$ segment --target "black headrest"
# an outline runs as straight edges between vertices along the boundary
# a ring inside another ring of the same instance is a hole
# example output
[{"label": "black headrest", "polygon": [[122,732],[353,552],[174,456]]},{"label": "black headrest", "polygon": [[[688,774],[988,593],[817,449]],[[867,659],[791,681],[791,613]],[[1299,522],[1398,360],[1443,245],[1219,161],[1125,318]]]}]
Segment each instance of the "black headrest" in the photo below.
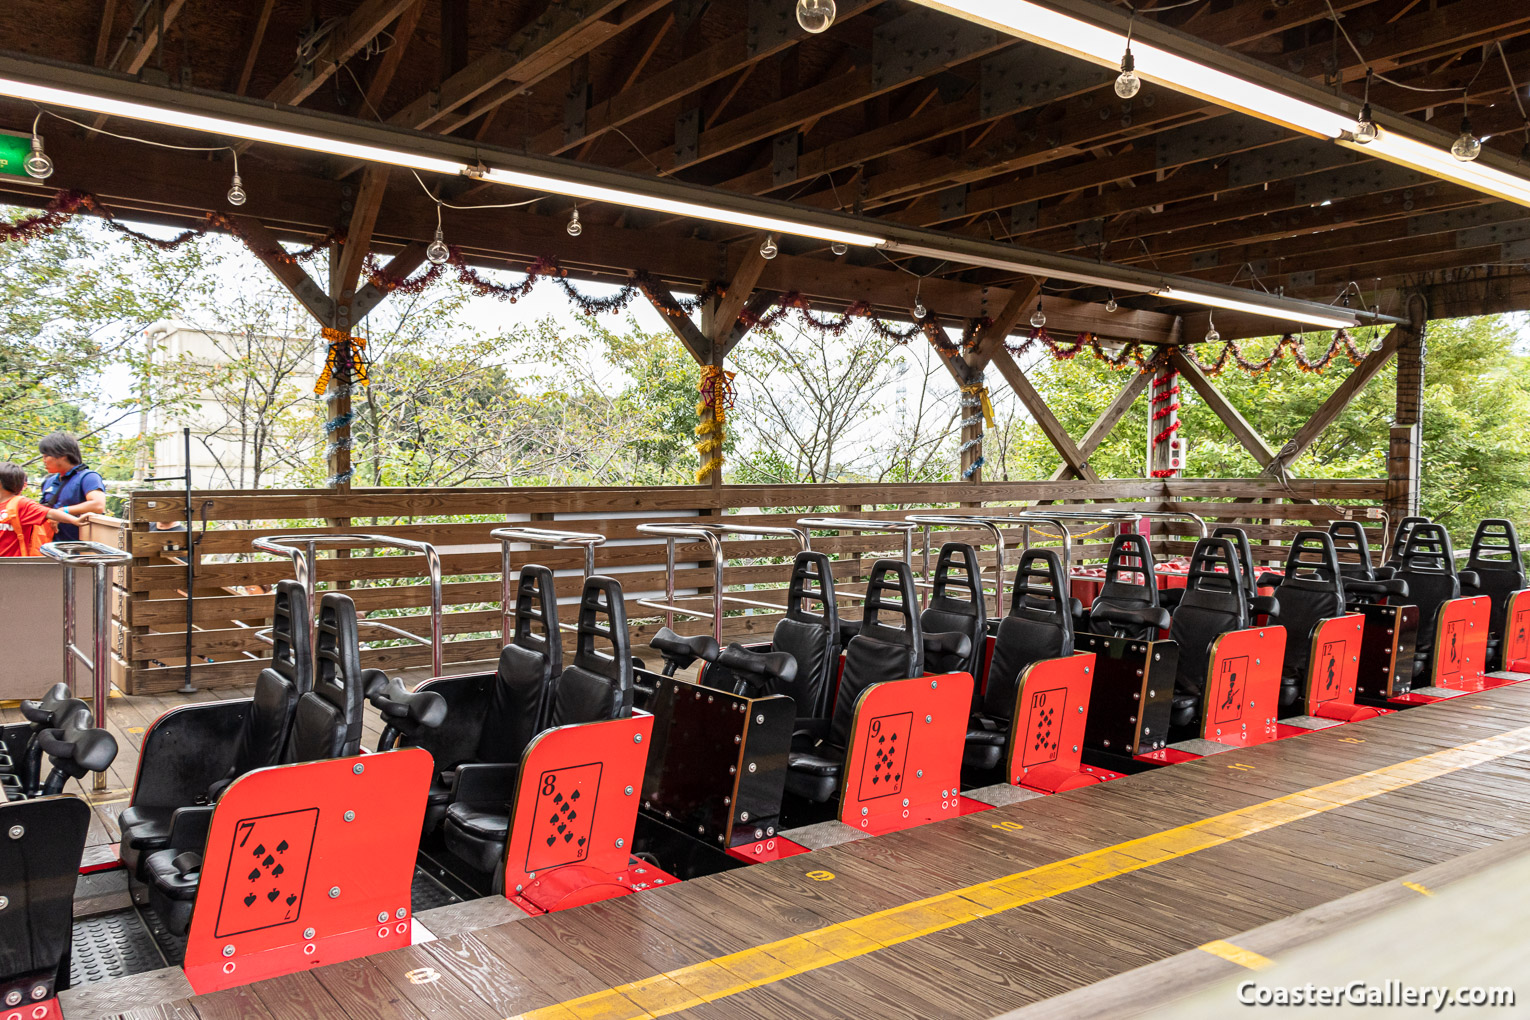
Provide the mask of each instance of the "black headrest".
[{"label": "black headrest", "polygon": [[1402,558],[1399,574],[1439,574],[1455,576],[1456,572],[1453,548],[1449,534],[1442,525],[1421,521],[1410,526],[1407,542],[1402,550]]},{"label": "black headrest", "polygon": [[1511,522],[1505,519],[1485,519],[1479,523],[1474,535],[1468,560],[1464,569],[1474,571],[1509,571],[1524,576],[1524,568],[1515,527]]},{"label": "black headrest", "polygon": [[282,580],[275,585],[272,625],[273,646],[271,668],[290,681],[299,695],[313,688],[314,663],[311,642],[310,608],[307,593],[297,580]]},{"label": "black headrest", "polygon": [[551,666],[551,672],[554,677],[562,671],[563,649],[558,626],[555,584],[552,571],[544,566],[529,564],[522,568],[518,583],[511,643],[545,656]]},{"label": "black headrest", "polygon": [[1241,572],[1241,583],[1244,591],[1250,596],[1256,594],[1256,578],[1251,547],[1247,534],[1241,527],[1223,526],[1215,529],[1210,536],[1214,538],[1226,538],[1232,542],[1237,553]]},{"label": "black headrest", "polygon": [[1230,538],[1201,538],[1194,549],[1187,575],[1186,592],[1242,593],[1244,589],[1241,563],[1236,549]]},{"label": "black headrest", "polygon": [[[799,551],[795,558],[788,591],[785,619],[824,626],[831,635],[837,635],[839,627],[831,562],[827,555],[818,551]],[[816,604],[817,611],[808,610],[809,603]]]},{"label": "black headrest", "polygon": [[1116,536],[1112,543],[1107,563],[1104,581],[1099,594],[1101,598],[1137,601],[1149,606],[1157,606],[1159,601],[1157,581],[1154,575],[1154,563],[1147,536],[1133,533]]},{"label": "black headrest", "polygon": [[[982,587],[982,575],[976,550],[970,544],[953,542],[941,545],[934,574],[932,594],[926,608],[969,617],[986,618],[986,602]],[[959,597],[953,597],[952,591],[959,593]]]},{"label": "black headrest", "polygon": [[[916,663],[923,664],[923,642],[912,571],[909,564],[900,560],[878,559],[870,572],[866,595],[865,610],[858,633],[872,640],[912,648]],[[901,628],[881,622],[887,613],[901,618]]]},{"label": "black headrest", "polygon": [[[633,680],[633,665],[622,589],[618,581],[608,576],[591,575],[584,581],[577,623],[576,646],[573,664],[612,682],[629,698]],[[610,652],[600,651],[596,646],[597,639],[611,646]]]},{"label": "black headrest", "polygon": [[1339,556],[1352,558],[1341,559],[1339,567],[1341,574],[1367,580],[1374,579],[1374,566],[1372,562],[1366,533],[1359,521],[1342,520],[1329,523],[1328,532]]},{"label": "black headrest", "polygon": [[1323,590],[1342,595],[1342,577],[1333,538],[1327,533],[1314,530],[1302,530],[1293,537],[1285,564],[1285,575],[1280,587],[1288,585],[1298,586],[1306,590]]},{"label": "black headrest", "polygon": [[1395,567],[1401,566],[1405,557],[1407,544],[1415,526],[1430,523],[1427,517],[1409,516],[1403,518],[1397,525],[1390,548],[1387,565]]},{"label": "black headrest", "polygon": [[337,592],[327,592],[320,598],[316,628],[317,644],[315,655],[316,669],[312,691],[339,710],[346,720],[346,747],[359,747],[363,718],[362,704],[367,688],[360,664],[359,635],[355,605],[351,597]]}]

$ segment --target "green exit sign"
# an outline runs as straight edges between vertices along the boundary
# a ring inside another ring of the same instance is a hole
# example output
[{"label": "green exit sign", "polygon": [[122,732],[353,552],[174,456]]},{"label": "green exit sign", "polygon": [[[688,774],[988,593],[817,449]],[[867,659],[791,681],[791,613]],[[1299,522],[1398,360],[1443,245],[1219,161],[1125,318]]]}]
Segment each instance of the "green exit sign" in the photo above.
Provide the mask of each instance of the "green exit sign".
[{"label": "green exit sign", "polygon": [[0,134],[0,173],[16,176],[27,176],[24,166],[24,161],[31,151],[30,137],[5,134]]}]

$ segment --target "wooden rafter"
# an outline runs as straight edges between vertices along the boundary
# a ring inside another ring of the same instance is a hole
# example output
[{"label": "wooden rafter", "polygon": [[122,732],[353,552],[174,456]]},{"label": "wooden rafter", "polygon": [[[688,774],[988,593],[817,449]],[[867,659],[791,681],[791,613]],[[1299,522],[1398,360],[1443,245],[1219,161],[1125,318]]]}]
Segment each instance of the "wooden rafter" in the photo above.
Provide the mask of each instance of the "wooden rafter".
[{"label": "wooden rafter", "polygon": [[299,265],[261,253],[280,251],[280,242],[276,235],[261,221],[251,216],[240,215],[232,217],[254,247],[255,253],[273,274],[322,326],[332,325],[334,316],[334,303],[321,286]]},{"label": "wooden rafter", "polygon": [[244,62],[233,90],[235,95],[245,95],[258,58],[275,4],[275,0],[263,0],[249,36],[249,43]]},{"label": "wooden rafter", "polygon": [[159,46],[161,29],[168,31],[184,7],[186,0],[156,0],[156,4],[144,8],[144,19],[136,27],[140,33],[138,43],[134,45],[131,33],[123,42],[111,64],[112,68],[127,74],[136,74],[142,69]]},{"label": "wooden rafter", "polygon": [[[1151,363],[1134,374],[1127,383],[1076,444],[1080,453],[1087,458],[1102,444],[1104,440],[1128,412],[1152,379],[1155,368]],[[1051,481],[1064,480],[1074,475],[1071,465],[1065,460],[1051,475]]]},{"label": "wooden rafter", "polygon": [[325,35],[309,61],[291,72],[266,98],[273,103],[295,105],[314,93],[348,60],[395,21],[416,0],[363,0],[360,6]]},{"label": "wooden rafter", "polygon": [[1170,363],[1191,385],[1261,468],[1265,468],[1275,460],[1276,454],[1237,409],[1218,389],[1195,360],[1184,355],[1179,348],[1169,348]]}]

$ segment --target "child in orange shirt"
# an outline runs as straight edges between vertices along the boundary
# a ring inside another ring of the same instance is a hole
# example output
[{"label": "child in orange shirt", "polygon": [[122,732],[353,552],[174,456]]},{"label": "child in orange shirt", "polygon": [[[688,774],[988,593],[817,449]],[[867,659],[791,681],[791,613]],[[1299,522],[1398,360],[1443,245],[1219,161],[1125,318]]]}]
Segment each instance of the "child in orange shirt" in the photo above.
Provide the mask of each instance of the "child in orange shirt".
[{"label": "child in orange shirt", "polygon": [[24,469],[12,462],[2,462],[0,466],[0,556],[40,556],[40,546],[51,539],[54,531],[49,522],[82,523],[80,519],[59,508],[47,508],[22,495],[27,481]]}]

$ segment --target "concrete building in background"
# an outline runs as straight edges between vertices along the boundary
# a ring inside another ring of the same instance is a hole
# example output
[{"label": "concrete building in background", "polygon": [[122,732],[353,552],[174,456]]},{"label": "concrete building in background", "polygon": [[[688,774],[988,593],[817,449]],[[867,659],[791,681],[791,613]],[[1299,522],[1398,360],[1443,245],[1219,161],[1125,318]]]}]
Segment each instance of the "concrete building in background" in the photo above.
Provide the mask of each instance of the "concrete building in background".
[{"label": "concrete building in background", "polygon": [[[292,461],[319,441],[313,425],[314,386],[323,363],[323,347],[314,337],[204,331],[174,320],[161,320],[145,330],[146,349],[154,366],[147,409],[140,413],[139,434],[154,437],[151,460],[145,447],[134,476],[176,476],[184,471],[183,427],[191,428],[191,478],[194,489],[240,489],[291,483],[300,484]],[[152,389],[157,383],[188,376],[197,384],[192,403],[177,405],[155,401]]]}]

